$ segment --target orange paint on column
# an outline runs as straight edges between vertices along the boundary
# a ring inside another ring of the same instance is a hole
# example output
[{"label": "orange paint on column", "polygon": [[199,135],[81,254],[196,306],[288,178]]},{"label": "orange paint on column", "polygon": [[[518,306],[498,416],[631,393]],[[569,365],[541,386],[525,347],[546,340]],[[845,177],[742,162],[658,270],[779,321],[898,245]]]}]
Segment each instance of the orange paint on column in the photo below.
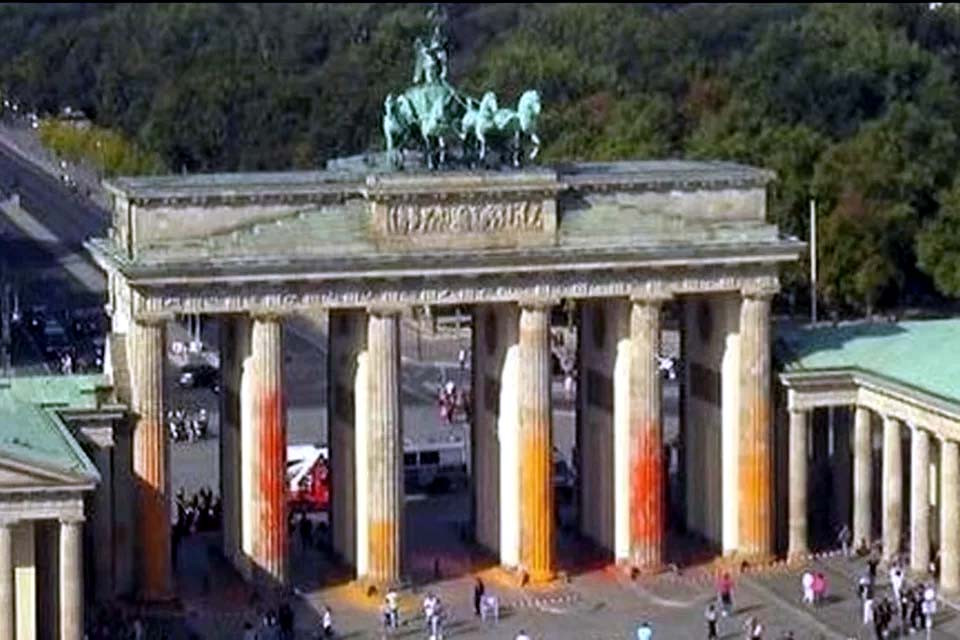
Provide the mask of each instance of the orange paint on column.
[{"label": "orange paint on column", "polygon": [[131,344],[131,402],[136,421],[133,432],[133,467],[137,488],[138,503],[137,507],[139,555],[139,591],[145,600],[163,600],[172,595],[168,458],[168,447],[163,419],[163,370],[165,325],[162,319],[134,323]]},{"label": "orange paint on column", "polygon": [[768,559],[773,553],[772,488],[772,440],[768,396],[770,388],[769,297],[764,295],[746,295],[741,302],[741,411],[739,445],[739,538],[738,547],[742,555],[759,560]]},{"label": "orange paint on column", "polygon": [[259,389],[260,399],[258,420],[259,426],[257,489],[259,497],[259,534],[257,538],[257,552],[258,560],[270,575],[277,578],[284,578],[287,548],[286,485],[285,481],[286,443],[282,393],[272,388]]},{"label": "orange paint on column", "polygon": [[399,549],[399,532],[396,523],[391,521],[372,521],[369,525],[369,567],[368,574],[373,580],[387,582],[394,580],[399,571],[399,560],[397,556]]},{"label": "orange paint on column", "polygon": [[634,562],[639,568],[656,569],[662,563],[663,534],[665,527],[665,512],[663,500],[663,472],[660,439],[661,441],[659,424],[646,424],[637,429],[632,443],[630,477],[631,502],[630,506],[631,524],[631,544]]},{"label": "orange paint on column", "polygon": [[520,469],[521,509],[522,518],[520,560],[522,566],[526,568],[532,581],[548,581],[553,575],[554,560],[553,556],[554,524],[553,492],[552,481],[552,449],[549,439],[543,436],[543,426],[537,426],[524,434],[521,444]]}]

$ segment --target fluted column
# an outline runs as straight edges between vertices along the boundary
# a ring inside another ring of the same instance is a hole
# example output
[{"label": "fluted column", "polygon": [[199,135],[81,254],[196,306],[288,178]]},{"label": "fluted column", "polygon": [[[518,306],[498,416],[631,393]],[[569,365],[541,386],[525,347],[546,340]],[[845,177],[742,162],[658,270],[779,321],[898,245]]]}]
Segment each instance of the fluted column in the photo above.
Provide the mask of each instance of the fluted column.
[{"label": "fluted column", "polygon": [[84,637],[83,604],[84,583],[83,578],[83,544],[82,535],[83,525],[82,520],[65,520],[60,523],[59,545],[60,543],[59,573],[60,640],[80,640]]},{"label": "fluted column", "polygon": [[869,409],[858,405],[855,409],[854,431],[853,490],[854,494],[853,517],[853,539],[854,545],[858,546],[864,541],[868,546],[872,541],[872,440],[871,415]]},{"label": "fluted column", "polygon": [[375,584],[386,585],[400,582],[402,567],[403,522],[403,440],[400,373],[399,309],[372,309],[369,313],[367,335],[369,377],[368,494],[367,498],[369,559],[367,579]]},{"label": "fluted column", "polygon": [[740,323],[741,347],[741,370],[740,387],[741,393],[739,453],[739,550],[743,556],[759,560],[769,559],[773,555],[772,479],[772,439],[769,402],[770,392],[770,305],[772,291],[744,292],[741,304]]},{"label": "fluted column", "polygon": [[940,554],[940,587],[943,592],[954,593],[960,591],[960,449],[957,442],[945,439],[941,441],[940,464],[940,480],[941,484],[940,501]]},{"label": "fluted column", "polygon": [[807,497],[808,453],[807,449],[808,435],[808,412],[802,410],[790,409],[789,438],[789,502],[788,523],[789,527],[788,558],[792,560],[804,560],[808,553]]},{"label": "fluted column", "polygon": [[902,501],[903,493],[902,470],[902,447],[899,420],[889,416],[884,418],[883,429],[883,521],[882,525],[883,537],[883,555],[885,559],[889,560],[899,553],[901,547],[902,525]]},{"label": "fluted column", "polygon": [[140,596],[147,600],[160,600],[172,597],[171,550],[170,534],[171,524],[169,462],[169,446],[164,427],[164,363],[166,318],[136,319],[131,338],[131,392],[132,407],[136,422],[133,433],[133,466],[138,498],[137,523],[139,586]]},{"label": "fluted column", "polygon": [[253,505],[256,515],[253,551],[253,559],[259,578],[283,585],[287,580],[286,450],[286,406],[283,387],[283,355],[282,322],[278,316],[263,315],[253,317],[251,333],[251,358],[253,382],[253,430],[255,469],[253,487]]},{"label": "fluted column", "polygon": [[631,305],[630,324],[631,353],[630,368],[630,466],[630,556],[634,567],[646,571],[657,571],[663,564],[665,520],[661,396],[661,381],[657,359],[660,349],[661,300],[634,300]]},{"label": "fluted column", "polygon": [[930,558],[930,534],[929,527],[930,517],[929,436],[927,432],[915,426],[911,431],[911,548],[910,563],[912,571],[919,574],[927,574]]},{"label": "fluted column", "polygon": [[520,454],[520,565],[533,581],[546,581],[554,575],[554,537],[555,533],[553,500],[552,465],[551,364],[549,327],[550,307],[545,303],[521,304],[520,320],[519,371],[519,392],[520,414],[519,436]]},{"label": "fluted column", "polygon": [[0,521],[0,638],[15,638],[15,593],[14,570],[13,541],[13,523]]}]

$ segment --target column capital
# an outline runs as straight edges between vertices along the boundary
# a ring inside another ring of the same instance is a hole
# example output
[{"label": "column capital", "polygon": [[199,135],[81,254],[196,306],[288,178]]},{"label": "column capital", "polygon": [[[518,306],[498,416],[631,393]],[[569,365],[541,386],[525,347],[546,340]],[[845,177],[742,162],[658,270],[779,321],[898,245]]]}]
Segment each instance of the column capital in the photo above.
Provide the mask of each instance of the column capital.
[{"label": "column capital", "polygon": [[265,322],[274,321],[279,322],[283,320],[285,314],[282,310],[274,308],[265,308],[261,309],[257,309],[248,313],[251,320]]},{"label": "column capital", "polygon": [[768,300],[778,293],[780,289],[779,280],[775,277],[759,279],[755,281],[745,283],[741,290],[742,297],[751,299]]},{"label": "column capital", "polygon": [[560,300],[553,298],[534,297],[532,296],[518,299],[517,304],[521,309],[536,310],[548,310],[558,305]]},{"label": "column capital", "polygon": [[61,525],[82,525],[87,519],[82,515],[74,515],[64,515],[59,517],[58,520]]},{"label": "column capital", "polygon": [[137,313],[134,317],[136,324],[151,326],[163,325],[175,319],[175,315],[173,313],[163,312],[149,312],[144,311]]},{"label": "column capital", "polygon": [[375,304],[366,307],[366,313],[371,316],[383,317],[385,316],[402,315],[409,307],[399,304]]},{"label": "column capital", "polygon": [[634,305],[642,305],[659,307],[673,299],[672,293],[665,291],[636,291],[630,293],[629,302]]}]

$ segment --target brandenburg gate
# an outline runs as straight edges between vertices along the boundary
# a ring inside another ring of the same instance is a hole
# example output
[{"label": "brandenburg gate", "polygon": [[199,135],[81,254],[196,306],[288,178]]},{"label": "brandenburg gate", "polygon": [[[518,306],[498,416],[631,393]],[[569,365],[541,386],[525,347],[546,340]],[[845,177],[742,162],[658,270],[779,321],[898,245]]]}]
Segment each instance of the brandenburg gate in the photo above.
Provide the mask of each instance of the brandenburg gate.
[{"label": "brandenburg gate", "polygon": [[539,582],[554,575],[556,563],[552,452],[550,311],[563,300],[576,301],[580,316],[578,435],[582,530],[622,565],[651,572],[665,559],[666,475],[658,357],[665,304],[679,310],[685,381],[681,468],[686,477],[685,524],[728,554],[763,560],[777,554],[771,384],[770,313],[780,263],[795,260],[804,246],[765,221],[768,172],[728,163],[666,161],[578,164],[512,171],[394,172],[388,173],[339,171],[120,178],[107,184],[114,201],[111,235],[87,244],[109,276],[110,356],[116,384],[127,392],[134,416],[133,469],[137,484],[137,585],[147,599],[171,594],[169,453],[164,421],[165,325],[178,314],[205,314],[221,322],[221,489],[224,502],[225,554],[248,576],[284,584],[288,580],[283,325],[287,315],[321,311],[329,313],[329,440],[332,470],[332,529],[334,546],[365,584],[396,584],[404,575],[403,477],[399,323],[403,313],[425,305],[473,308],[473,366],[472,483],[475,539],[499,556],[500,563]]}]

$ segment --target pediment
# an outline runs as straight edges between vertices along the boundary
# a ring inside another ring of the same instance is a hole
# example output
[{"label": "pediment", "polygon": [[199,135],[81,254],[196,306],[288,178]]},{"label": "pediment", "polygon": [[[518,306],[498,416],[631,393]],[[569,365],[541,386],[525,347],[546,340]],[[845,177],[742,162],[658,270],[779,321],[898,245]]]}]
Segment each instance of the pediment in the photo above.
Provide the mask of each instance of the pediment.
[{"label": "pediment", "polygon": [[14,490],[18,491],[35,489],[39,490],[88,485],[92,480],[81,473],[70,473],[6,456],[0,456],[0,492]]}]

